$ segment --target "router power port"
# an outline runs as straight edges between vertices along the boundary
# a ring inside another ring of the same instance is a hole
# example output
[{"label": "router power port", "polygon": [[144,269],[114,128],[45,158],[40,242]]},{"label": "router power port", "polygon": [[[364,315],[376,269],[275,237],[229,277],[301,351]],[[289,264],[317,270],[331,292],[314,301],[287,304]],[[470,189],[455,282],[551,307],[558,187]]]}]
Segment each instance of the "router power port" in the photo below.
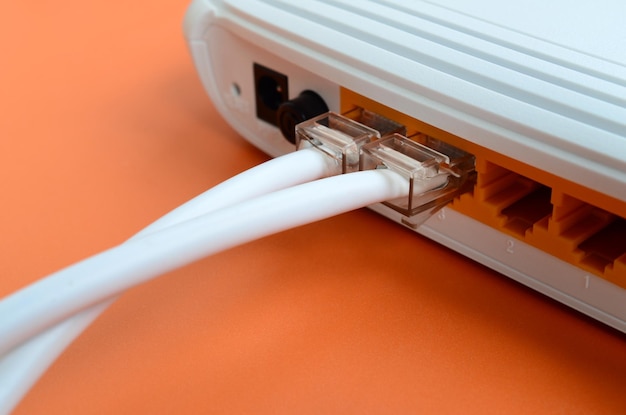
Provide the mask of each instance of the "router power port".
[{"label": "router power port", "polygon": [[300,123],[327,112],[329,110],[323,98],[315,92],[310,90],[305,90],[293,99],[289,99],[289,87],[288,76],[254,62],[253,69],[255,93],[256,114],[258,118],[279,128],[282,134],[290,143],[295,144],[296,140],[295,126]]},{"label": "router power port", "polygon": [[258,118],[278,127],[277,115],[280,105],[284,102],[288,100],[289,93],[288,86],[288,77],[283,74],[266,67],[256,63],[254,63],[253,68],[255,91],[256,114]]}]

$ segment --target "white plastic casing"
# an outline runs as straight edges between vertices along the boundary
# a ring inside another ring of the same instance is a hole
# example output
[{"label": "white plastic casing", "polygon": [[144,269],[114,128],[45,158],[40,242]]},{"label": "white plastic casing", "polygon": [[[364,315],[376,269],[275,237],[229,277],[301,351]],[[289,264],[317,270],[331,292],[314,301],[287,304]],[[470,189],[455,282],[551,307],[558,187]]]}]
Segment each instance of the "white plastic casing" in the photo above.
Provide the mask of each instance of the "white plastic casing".
[{"label": "white plastic casing", "polygon": [[[219,111],[242,136],[270,155],[276,156],[294,150],[294,146],[282,138],[278,128],[256,118],[252,65],[256,62],[289,76],[289,98],[295,98],[302,90],[313,90],[323,97],[331,111],[339,111],[339,91],[342,86],[401,112],[541,170],[626,201],[626,47],[625,2],[618,0],[595,2],[530,0],[516,4],[492,0],[380,1],[317,0],[194,0],[185,18],[185,33],[195,63],[205,88]],[[626,333],[626,290],[447,208],[416,230],[421,233]],[[379,204],[373,209],[401,224],[401,214]],[[589,31],[586,22],[603,22]]]}]

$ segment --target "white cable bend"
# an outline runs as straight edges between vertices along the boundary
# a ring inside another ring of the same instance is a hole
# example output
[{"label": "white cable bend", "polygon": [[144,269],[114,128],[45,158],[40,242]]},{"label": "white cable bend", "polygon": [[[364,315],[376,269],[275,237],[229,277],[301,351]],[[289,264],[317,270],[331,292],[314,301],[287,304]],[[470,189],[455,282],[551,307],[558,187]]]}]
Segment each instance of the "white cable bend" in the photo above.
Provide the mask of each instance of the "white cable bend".
[{"label": "white cable bend", "polygon": [[5,353],[38,333],[83,309],[118,294],[131,287],[208,255],[278,232],[371,204],[408,195],[408,181],[395,173],[384,169],[331,177],[280,191],[172,226],[139,239],[132,240],[58,272],[12,295],[0,303],[0,353]]},{"label": "white cable bend", "polygon": [[[315,149],[305,149],[267,161],[227,180],[194,198],[160,218],[138,233],[133,238],[139,237],[163,228],[236,203],[264,194],[338,173],[340,169],[334,161]],[[115,299],[109,299],[104,303],[95,305],[44,331],[5,355],[0,355],[0,414],[10,412],[37,380],[77,336],[82,333]]]},{"label": "white cable bend", "polygon": [[156,220],[133,237],[138,237],[180,222],[262,195],[321,178],[341,174],[341,167],[328,156],[313,148],[307,148],[272,159],[249,169],[217,185]]},{"label": "white cable bend", "polygon": [[41,375],[56,359],[73,339],[79,335],[93,320],[115,300],[108,300],[80,312],[43,332],[10,351],[0,361],[0,414],[7,414],[11,412]]},{"label": "white cable bend", "polygon": [[[331,175],[340,173],[340,169],[333,160],[315,149],[304,149],[268,161],[241,173],[219,184],[166,214],[136,234],[133,238],[144,236],[149,233],[186,220],[268,193]],[[85,322],[78,323],[79,319],[95,319],[100,313],[93,313],[91,318],[89,313],[85,312],[76,317],[77,325],[85,327]],[[61,334],[63,330],[56,330],[57,339]],[[69,335],[71,324],[65,324]],[[51,346],[50,341],[46,343]]]}]

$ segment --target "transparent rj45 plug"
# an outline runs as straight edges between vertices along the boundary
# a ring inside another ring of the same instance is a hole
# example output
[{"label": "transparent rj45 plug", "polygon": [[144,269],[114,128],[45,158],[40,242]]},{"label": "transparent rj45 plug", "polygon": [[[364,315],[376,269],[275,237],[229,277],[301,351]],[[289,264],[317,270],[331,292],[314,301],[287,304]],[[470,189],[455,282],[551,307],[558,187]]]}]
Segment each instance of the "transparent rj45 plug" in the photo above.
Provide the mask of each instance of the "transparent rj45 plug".
[{"label": "transparent rj45 plug", "polygon": [[431,137],[421,134],[411,139],[399,134],[394,134],[379,140],[363,146],[360,166],[361,170],[384,168],[391,169],[407,178],[410,184],[410,192],[408,197],[385,202],[386,205],[404,215],[403,221],[409,226],[417,227],[436,211],[447,204],[459,194],[466,191],[472,186],[475,179],[474,158],[471,154]]},{"label": "transparent rj45 plug", "polygon": [[339,173],[358,172],[361,146],[380,138],[380,133],[376,130],[344,116],[331,112],[329,112],[296,125],[296,144],[298,149],[312,146],[323,152],[336,161]]}]

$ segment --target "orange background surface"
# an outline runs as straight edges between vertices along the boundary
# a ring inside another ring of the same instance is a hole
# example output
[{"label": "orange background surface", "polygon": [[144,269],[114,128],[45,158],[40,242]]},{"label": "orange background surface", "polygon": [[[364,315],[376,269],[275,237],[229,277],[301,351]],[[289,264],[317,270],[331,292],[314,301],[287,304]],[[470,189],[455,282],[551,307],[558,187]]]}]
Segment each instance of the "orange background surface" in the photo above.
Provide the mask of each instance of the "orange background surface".
[{"label": "orange background surface", "polygon": [[[626,337],[364,209],[255,242],[209,258],[129,291],[68,349],[16,410],[16,414],[94,414],[251,413],[259,414],[314,413],[626,413]],[[0,210],[0,297],[62,267],[121,242],[165,212],[215,184],[267,158],[240,138],[216,113],[198,81],[182,37],[181,24],[187,1],[72,2],[3,2],[0,14]]]}]

